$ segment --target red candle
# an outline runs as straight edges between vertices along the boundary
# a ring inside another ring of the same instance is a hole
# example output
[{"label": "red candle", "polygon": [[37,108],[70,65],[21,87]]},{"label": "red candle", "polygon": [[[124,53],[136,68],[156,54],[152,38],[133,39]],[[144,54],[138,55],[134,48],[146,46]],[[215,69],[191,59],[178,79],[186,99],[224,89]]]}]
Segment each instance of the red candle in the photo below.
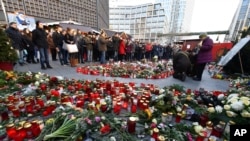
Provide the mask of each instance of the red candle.
[{"label": "red candle", "polygon": [[8,104],[7,107],[8,111],[11,111],[16,108],[15,107],[13,104]]},{"label": "red candle", "polygon": [[48,88],[47,87],[46,84],[41,84],[40,87],[41,90],[44,91]]},{"label": "red candle", "polygon": [[159,129],[158,128],[154,128],[153,131],[152,138],[153,138],[157,141],[157,139],[159,135]]},{"label": "red candle", "polygon": [[116,103],[116,104],[113,109],[114,113],[118,115],[120,114],[121,108],[121,103],[120,102]]},{"label": "red candle", "polygon": [[15,97],[13,96],[15,95],[10,94],[12,95],[8,95],[8,99],[9,101],[13,101]]},{"label": "red candle", "polygon": [[128,100],[124,100],[122,106],[124,109],[128,109]]},{"label": "red candle", "polygon": [[12,139],[14,138],[17,132],[13,123],[9,123],[11,124],[7,124],[6,127],[6,132],[9,138]]},{"label": "red candle", "polygon": [[204,141],[205,137],[203,133],[200,133],[198,137],[197,137],[195,141]]},{"label": "red candle", "polygon": [[180,123],[181,119],[181,115],[182,117],[181,113],[177,113],[175,120],[176,123]]},{"label": "red candle", "polygon": [[102,102],[101,105],[101,107],[100,108],[102,112],[106,112],[108,107],[107,106],[106,102]]},{"label": "red candle", "polygon": [[15,108],[13,110],[12,108],[13,117],[17,118],[18,117],[20,116],[20,113],[19,109]]},{"label": "red candle", "polygon": [[30,104],[32,103],[26,103],[26,112],[29,113],[33,113],[33,105]]},{"label": "red candle", "polygon": [[131,107],[131,113],[136,113],[137,109],[137,106],[134,104],[132,104]]},{"label": "red candle", "polygon": [[78,100],[76,103],[76,107],[81,107],[81,109],[84,105],[84,100],[82,99],[83,100]]},{"label": "red candle", "polygon": [[32,125],[32,124],[27,122],[24,124],[24,128],[26,132],[26,137],[28,138],[32,138],[33,137],[32,132],[32,127],[31,129]]},{"label": "red candle", "polygon": [[22,131],[23,127],[17,127],[16,130],[16,134],[13,139],[15,140],[13,141],[23,141],[25,138],[26,137],[22,135]]},{"label": "red candle", "polygon": [[37,104],[42,108],[44,107],[44,102],[42,98],[38,98],[37,100]]},{"label": "red candle", "polygon": [[130,117],[127,122],[128,132],[130,133],[134,133],[136,128],[136,118],[134,117]]},{"label": "red candle", "polygon": [[39,136],[39,135],[41,132],[40,125],[39,125],[37,120],[34,120],[30,123],[32,124],[31,129],[32,129],[32,133],[33,137],[35,137]]}]

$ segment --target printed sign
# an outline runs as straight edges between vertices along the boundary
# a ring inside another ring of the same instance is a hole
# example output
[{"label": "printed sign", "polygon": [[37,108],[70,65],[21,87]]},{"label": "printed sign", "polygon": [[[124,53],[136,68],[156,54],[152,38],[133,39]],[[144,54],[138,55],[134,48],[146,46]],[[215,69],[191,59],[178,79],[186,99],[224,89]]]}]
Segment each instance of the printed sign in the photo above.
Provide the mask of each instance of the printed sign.
[{"label": "printed sign", "polygon": [[34,30],[36,26],[35,23],[35,18],[30,16],[28,16],[21,12],[16,12],[12,13],[7,13],[9,23],[12,22],[16,22],[17,24],[18,29],[23,30],[24,28],[28,28],[30,31]]}]

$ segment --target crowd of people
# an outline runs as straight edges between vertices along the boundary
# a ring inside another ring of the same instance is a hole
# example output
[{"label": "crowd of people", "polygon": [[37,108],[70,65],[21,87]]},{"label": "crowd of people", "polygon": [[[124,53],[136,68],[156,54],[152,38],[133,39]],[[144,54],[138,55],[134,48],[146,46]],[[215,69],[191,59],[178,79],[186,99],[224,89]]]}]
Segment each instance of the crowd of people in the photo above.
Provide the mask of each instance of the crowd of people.
[{"label": "crowd of people", "polygon": [[[51,57],[52,61],[59,61],[61,65],[65,66],[71,64],[72,67],[72,58],[76,60],[80,63],[98,61],[102,64],[106,64],[107,60],[120,61],[139,61],[144,58],[150,60],[154,57],[167,60],[173,57],[174,69],[174,78],[185,80],[186,75],[192,75],[194,80],[201,81],[203,71],[207,63],[212,61],[212,51],[213,41],[205,34],[200,35],[201,42],[197,46],[196,50],[189,50],[189,52],[183,52],[180,46],[176,45],[169,45],[163,46],[157,43],[146,42],[142,42],[138,40],[133,41],[124,33],[116,33],[110,37],[102,30],[100,33],[88,32],[81,31],[78,29],[69,29],[71,28],[64,29],[59,26],[52,28],[44,27],[43,23],[36,21],[36,29],[29,31],[28,29],[18,30],[16,22],[11,22],[6,30],[7,34],[11,40],[13,48],[18,52],[19,58],[18,62],[21,66],[27,63],[36,63],[40,62],[41,66],[41,69],[52,69],[50,63],[49,54]],[[75,45],[78,51],[76,53],[72,53],[64,47],[66,44]],[[195,55],[191,55],[195,53]]]},{"label": "crowd of people", "polygon": [[[12,46],[17,50],[19,57],[18,63],[22,66],[26,63],[41,63],[41,69],[52,68],[49,62],[50,58],[54,61],[59,60],[61,65],[69,65],[70,59],[70,53],[63,47],[64,43],[69,44],[76,44],[78,51],[77,55],[74,55],[78,58],[78,62],[81,63],[96,61],[100,61],[101,64],[105,64],[108,60],[112,59],[115,61],[131,61],[140,60],[144,58],[150,59],[156,56],[160,59],[168,59],[172,58],[173,49],[170,45],[166,46],[161,45],[156,43],[144,42],[138,41],[140,40],[133,41],[124,33],[116,33],[109,38],[103,30],[99,33],[81,31],[77,29],[69,29],[71,28],[64,29],[59,26],[52,28],[45,27],[40,21],[36,21],[36,30],[30,31],[27,29],[19,30],[15,22],[10,23],[8,28],[6,30],[7,35],[9,36],[12,42]],[[51,57],[48,57],[50,53]]]}]

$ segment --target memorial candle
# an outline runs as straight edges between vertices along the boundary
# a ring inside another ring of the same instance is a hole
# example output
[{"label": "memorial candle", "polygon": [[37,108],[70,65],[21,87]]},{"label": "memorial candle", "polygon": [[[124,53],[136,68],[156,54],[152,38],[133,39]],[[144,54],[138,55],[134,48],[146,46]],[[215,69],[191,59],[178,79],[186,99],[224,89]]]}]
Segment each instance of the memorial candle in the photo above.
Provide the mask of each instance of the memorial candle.
[{"label": "memorial candle", "polygon": [[128,121],[127,122],[128,132],[130,133],[134,133],[136,128],[136,118],[134,117],[129,117]]}]

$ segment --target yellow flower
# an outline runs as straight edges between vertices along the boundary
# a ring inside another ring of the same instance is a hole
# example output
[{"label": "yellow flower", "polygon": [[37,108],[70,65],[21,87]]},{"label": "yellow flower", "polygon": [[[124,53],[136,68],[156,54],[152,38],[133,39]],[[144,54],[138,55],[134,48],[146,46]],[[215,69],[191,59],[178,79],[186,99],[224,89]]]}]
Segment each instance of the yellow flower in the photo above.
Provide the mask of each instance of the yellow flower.
[{"label": "yellow flower", "polygon": [[237,114],[231,111],[226,111],[227,116],[230,117],[236,117],[237,115]]},{"label": "yellow flower", "polygon": [[214,107],[210,107],[207,109],[209,113],[214,113],[215,111]]},{"label": "yellow flower", "polygon": [[226,110],[230,110],[231,108],[231,106],[229,105],[224,105],[224,109]]}]

